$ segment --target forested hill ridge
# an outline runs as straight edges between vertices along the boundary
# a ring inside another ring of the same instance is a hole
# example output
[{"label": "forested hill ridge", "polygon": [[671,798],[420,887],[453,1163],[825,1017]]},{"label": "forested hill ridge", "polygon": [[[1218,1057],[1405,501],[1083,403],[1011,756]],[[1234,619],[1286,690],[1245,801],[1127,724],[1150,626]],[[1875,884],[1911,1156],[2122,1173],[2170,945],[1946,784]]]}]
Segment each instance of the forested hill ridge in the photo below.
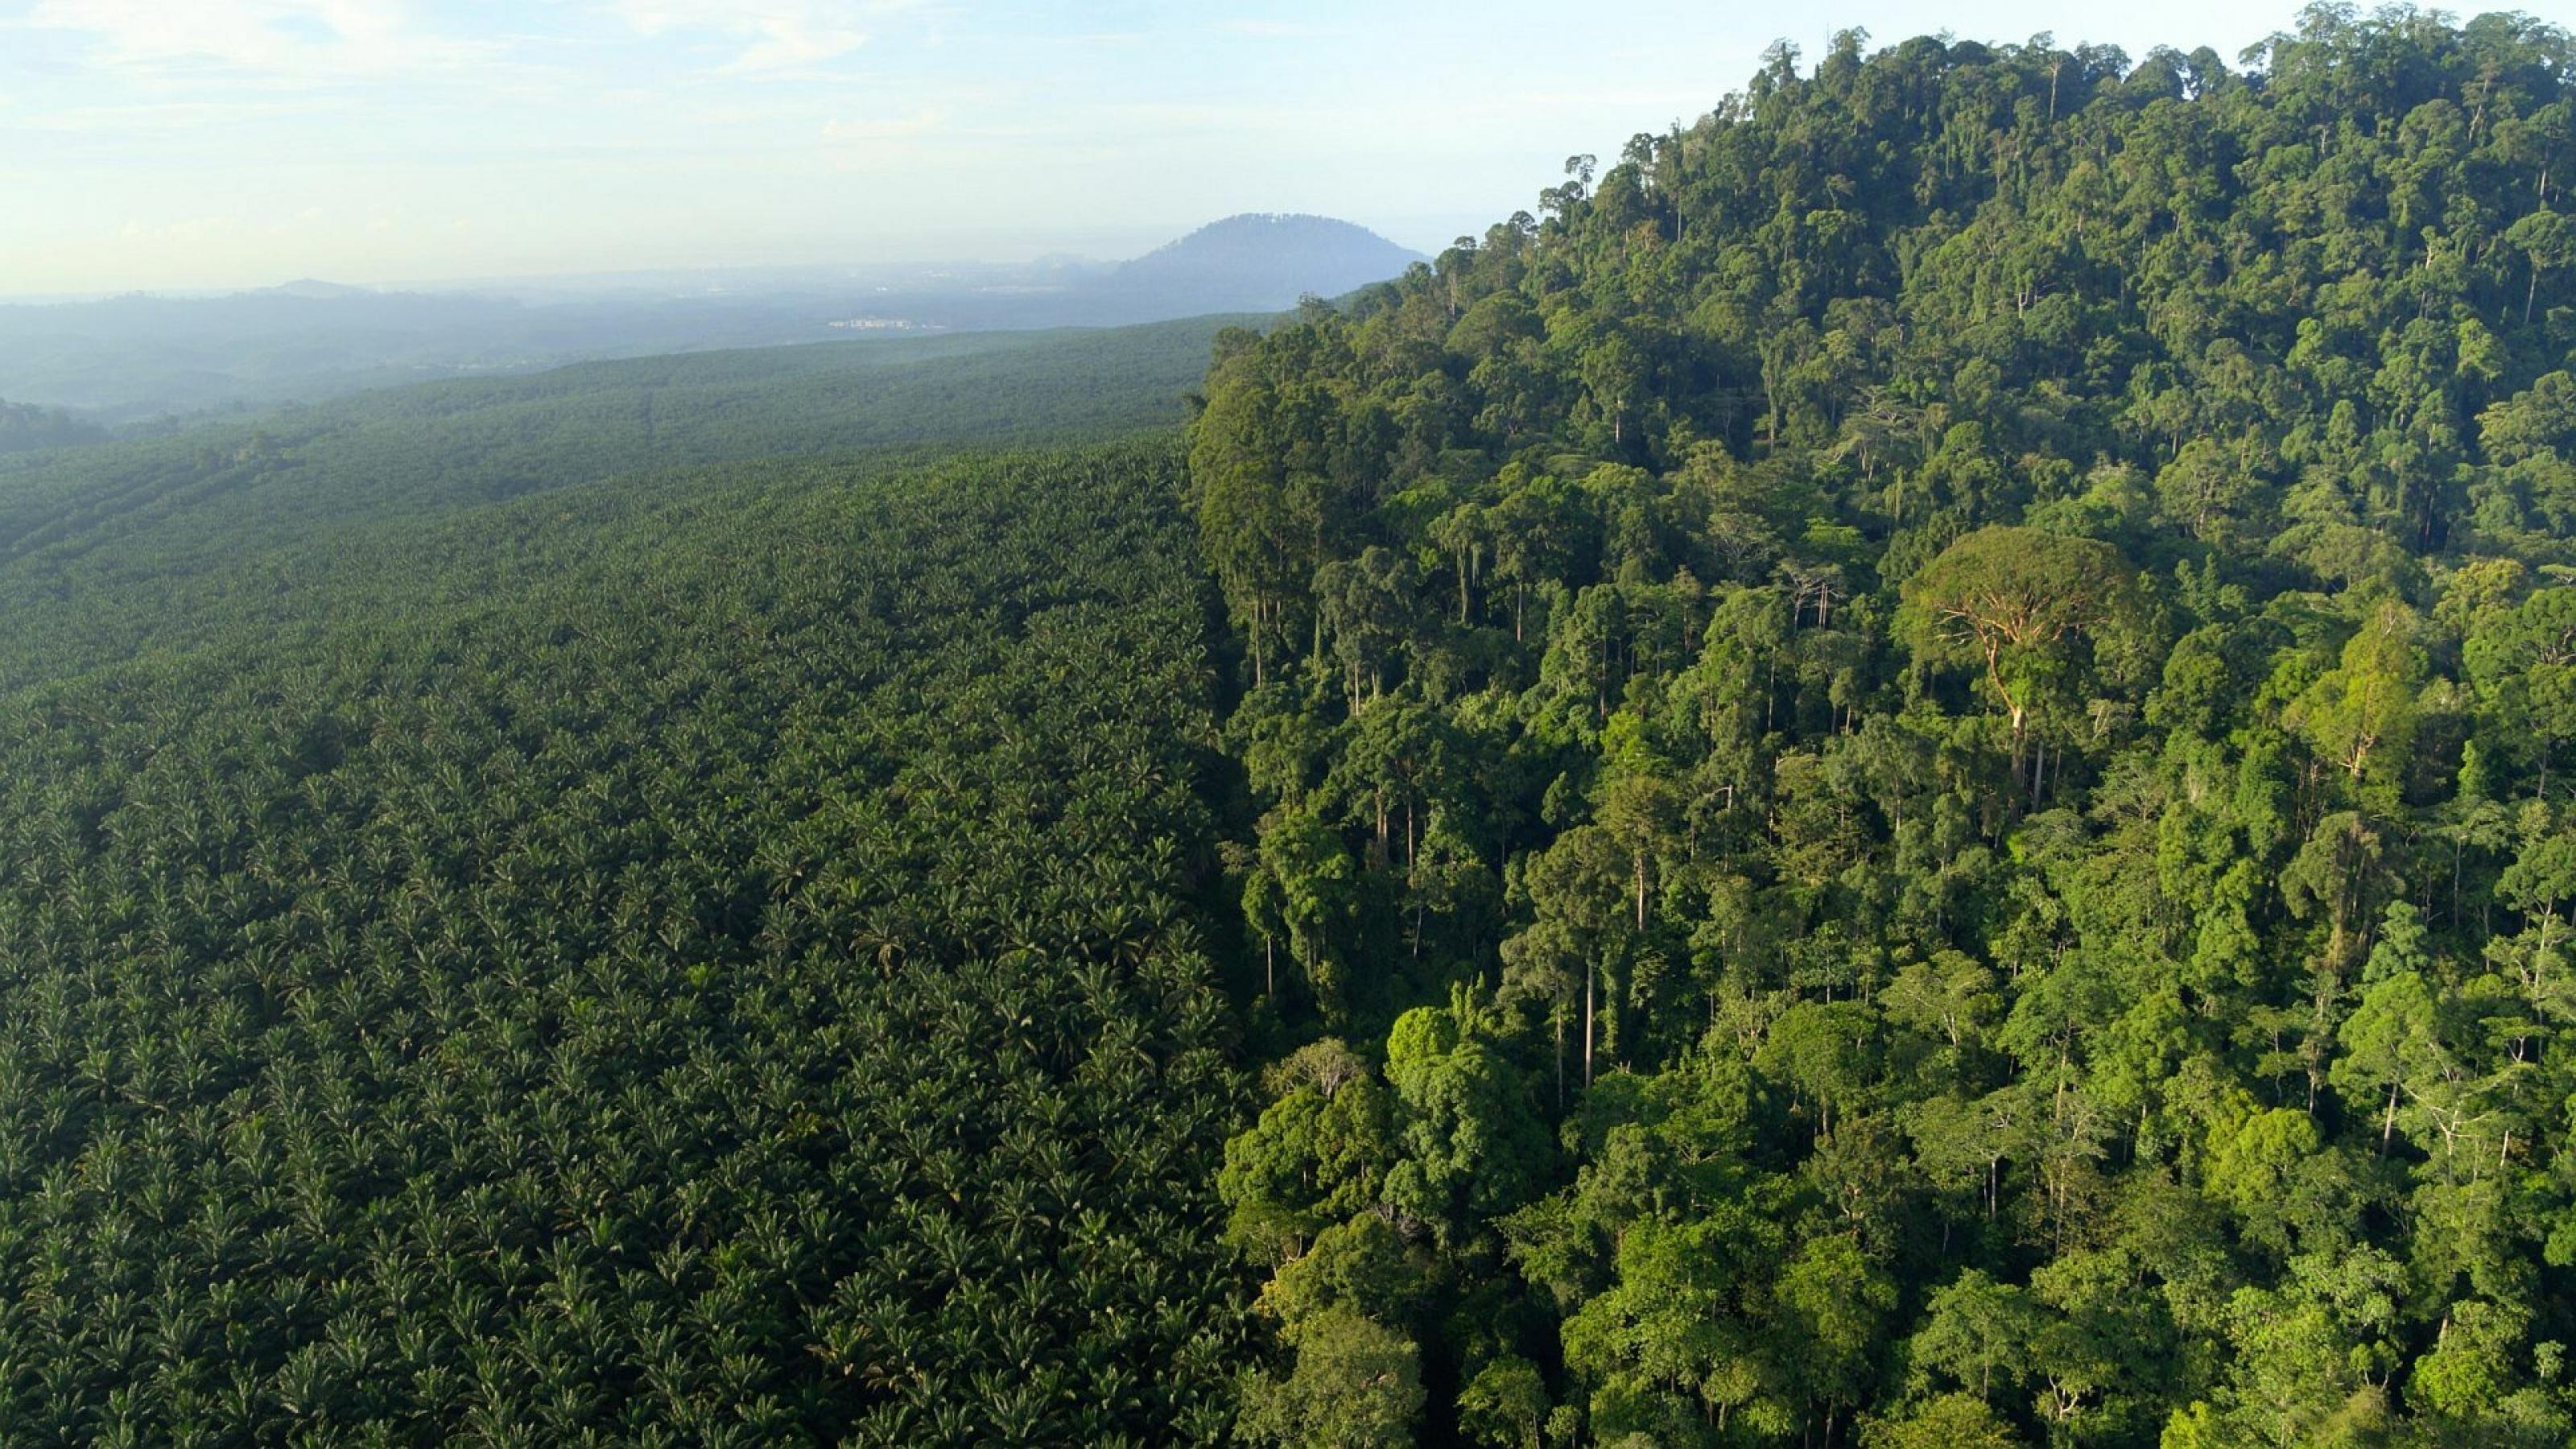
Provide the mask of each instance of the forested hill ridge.
[{"label": "forested hill ridge", "polygon": [[1190,447],[1200,542],[1228,602],[1246,691],[1228,727],[1259,821],[1232,860],[1272,1047],[1259,1119],[1229,1144],[1220,1185],[1275,1345],[1244,1381],[1239,1433],[1279,1443],[2008,1445],[2565,1444],[2576,1431],[2576,1155],[2568,1149],[2576,1081],[2576,803],[2576,46],[2548,24],[2320,7],[2231,67],[2211,53],[1841,38],[1810,69],[1785,47],[1709,118],[1570,165],[1540,206],[1337,309],[1223,339]]}]

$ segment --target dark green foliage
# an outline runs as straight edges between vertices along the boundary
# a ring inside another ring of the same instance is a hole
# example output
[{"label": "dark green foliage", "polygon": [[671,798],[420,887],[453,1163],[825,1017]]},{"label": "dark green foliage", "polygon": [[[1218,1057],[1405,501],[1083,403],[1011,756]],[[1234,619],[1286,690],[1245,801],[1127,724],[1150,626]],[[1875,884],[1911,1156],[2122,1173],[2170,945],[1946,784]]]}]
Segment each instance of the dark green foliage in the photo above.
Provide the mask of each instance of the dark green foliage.
[{"label": "dark green foliage", "polygon": [[1362,1425],[1405,1373],[1328,1391],[1306,1334],[1418,1363],[1425,1434],[1488,1444],[2564,1444],[2576,1430],[2576,1153],[2569,1153],[2576,895],[2576,239],[2576,45],[2545,24],[2316,7],[2232,72],[2214,56],[1910,40],[1871,56],[1848,34],[1809,72],[1785,49],[1711,118],[1634,142],[1614,167],[1576,156],[1541,206],[1352,303],[1221,342],[1190,448],[1200,539],[1244,645],[1247,692],[1228,731],[1253,789],[1240,895],[1255,944],[1276,948],[1262,1019],[1294,1046],[1220,1182],[1281,1344],[1254,1381],[1246,1433],[1315,1443],[1330,1393]]},{"label": "dark green foliage", "polygon": [[1217,1148],[1238,1113],[1221,1000],[1183,904],[1208,831],[1195,757],[1211,740],[1202,595],[1177,512],[1177,451],[1161,443],[883,473],[800,462],[576,489],[412,532],[326,584],[306,629],[264,636],[256,601],[203,627],[210,642],[17,691],[0,711],[0,1438],[11,1442],[1139,1443],[1222,1431],[1238,1292],[1218,1245]]}]

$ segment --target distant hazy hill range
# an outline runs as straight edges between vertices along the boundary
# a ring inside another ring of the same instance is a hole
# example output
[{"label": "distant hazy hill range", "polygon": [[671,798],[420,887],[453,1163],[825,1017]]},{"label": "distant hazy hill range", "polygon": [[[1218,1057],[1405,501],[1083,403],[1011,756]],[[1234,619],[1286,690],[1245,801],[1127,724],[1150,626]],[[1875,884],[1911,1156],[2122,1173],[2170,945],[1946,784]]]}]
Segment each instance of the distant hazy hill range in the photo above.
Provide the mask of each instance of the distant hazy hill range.
[{"label": "distant hazy hill range", "polygon": [[868,265],[519,281],[450,289],[376,291],[312,279],[217,297],[126,296],[78,303],[0,305],[0,398],[78,413],[104,425],[211,411],[256,409],[418,381],[532,372],[578,361],[861,337],[876,340],[930,333],[1130,325],[1222,312],[1283,311],[1305,294],[1333,296],[1398,276],[1419,257],[1359,226],[1316,216],[1243,215],[1217,222],[1124,264],[1050,258],[1023,264]]}]

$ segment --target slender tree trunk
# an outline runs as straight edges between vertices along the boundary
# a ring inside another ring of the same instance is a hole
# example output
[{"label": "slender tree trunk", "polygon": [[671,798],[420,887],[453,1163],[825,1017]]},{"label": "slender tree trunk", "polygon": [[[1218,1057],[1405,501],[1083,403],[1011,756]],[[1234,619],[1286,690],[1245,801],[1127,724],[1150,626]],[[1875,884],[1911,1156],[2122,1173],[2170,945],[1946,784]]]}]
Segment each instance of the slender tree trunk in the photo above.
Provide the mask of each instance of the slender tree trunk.
[{"label": "slender tree trunk", "polygon": [[2024,710],[2018,704],[2011,704],[2008,696],[2010,727],[2009,765],[2015,794],[2019,792],[2024,764],[2026,743]]},{"label": "slender tree trunk", "polygon": [[1551,1012],[1554,1027],[1556,1095],[1558,1109],[1561,1113],[1565,1104],[1565,1014],[1560,1002],[1560,1008]]},{"label": "slender tree trunk", "polygon": [[1595,982],[1597,971],[1593,963],[1587,960],[1585,982],[1583,1058],[1582,1082],[1587,1089],[1592,1085],[1595,1036]]}]

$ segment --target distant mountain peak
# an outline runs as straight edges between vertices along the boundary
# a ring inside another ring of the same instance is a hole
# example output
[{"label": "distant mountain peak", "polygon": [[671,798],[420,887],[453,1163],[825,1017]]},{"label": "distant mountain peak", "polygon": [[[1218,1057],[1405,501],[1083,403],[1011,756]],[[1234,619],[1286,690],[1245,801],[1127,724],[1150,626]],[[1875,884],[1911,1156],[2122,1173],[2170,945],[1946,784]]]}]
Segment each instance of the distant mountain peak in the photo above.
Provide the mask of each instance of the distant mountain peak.
[{"label": "distant mountain peak", "polygon": [[1290,306],[1302,295],[1336,296],[1373,282],[1389,280],[1424,258],[1355,223],[1317,215],[1282,213],[1243,213],[1212,222],[1118,267],[1109,280],[1116,288],[1200,292],[1211,305],[1270,308]]},{"label": "distant mountain peak", "polygon": [[1174,252],[1239,238],[1257,240],[1284,237],[1337,237],[1366,240],[1399,253],[1405,250],[1357,223],[1316,214],[1298,213],[1244,212],[1210,222],[1146,255],[1150,256]]},{"label": "distant mountain peak", "polygon": [[299,278],[270,289],[273,294],[320,299],[373,295],[369,289],[308,278]]}]

